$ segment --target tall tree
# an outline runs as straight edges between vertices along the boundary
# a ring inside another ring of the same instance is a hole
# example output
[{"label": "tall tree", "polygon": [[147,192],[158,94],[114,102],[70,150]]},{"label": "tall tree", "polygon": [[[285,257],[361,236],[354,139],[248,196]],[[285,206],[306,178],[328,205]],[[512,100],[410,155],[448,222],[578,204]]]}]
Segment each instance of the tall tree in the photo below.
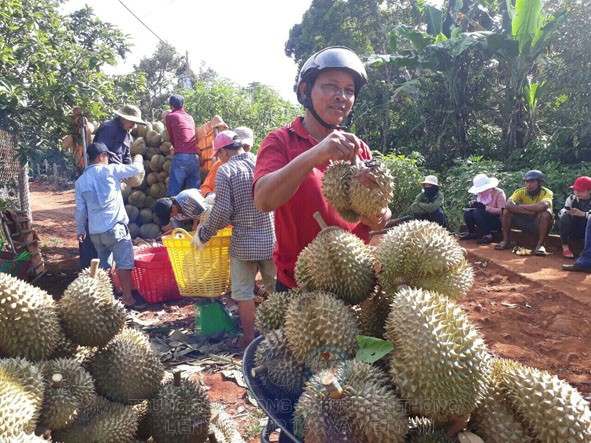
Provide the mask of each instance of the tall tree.
[{"label": "tall tree", "polygon": [[109,77],[100,70],[107,64],[115,64],[118,56],[124,56],[128,51],[125,35],[116,28],[97,19],[90,8],[86,7],[72,14],[61,16],[58,9],[63,0],[0,0],[0,126],[16,134],[25,155],[38,149],[59,146],[59,142],[69,124],[69,114],[73,106],[78,105],[83,107],[91,118],[100,118],[117,106],[120,100],[124,100],[141,87],[141,76],[133,75],[129,76]]}]

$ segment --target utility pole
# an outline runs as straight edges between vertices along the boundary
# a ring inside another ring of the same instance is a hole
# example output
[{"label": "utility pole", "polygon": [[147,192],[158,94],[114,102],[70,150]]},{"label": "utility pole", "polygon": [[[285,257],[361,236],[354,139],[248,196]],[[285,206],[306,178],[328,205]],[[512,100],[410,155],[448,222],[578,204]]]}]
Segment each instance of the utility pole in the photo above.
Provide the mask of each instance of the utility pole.
[{"label": "utility pole", "polygon": [[180,79],[181,87],[184,89],[191,89],[192,87],[191,70],[190,71],[189,60],[188,51],[186,51],[185,60],[186,63],[185,68],[185,73],[180,75]]}]

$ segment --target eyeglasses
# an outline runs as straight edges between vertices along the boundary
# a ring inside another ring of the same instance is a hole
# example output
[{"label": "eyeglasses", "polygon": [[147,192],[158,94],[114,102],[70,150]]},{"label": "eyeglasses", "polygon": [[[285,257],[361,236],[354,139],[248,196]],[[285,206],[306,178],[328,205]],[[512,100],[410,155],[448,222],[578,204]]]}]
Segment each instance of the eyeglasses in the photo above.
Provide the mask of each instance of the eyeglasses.
[{"label": "eyeglasses", "polygon": [[355,88],[340,88],[333,84],[320,84],[319,87],[323,93],[330,95],[334,97],[344,95],[346,99],[351,99],[355,97]]}]

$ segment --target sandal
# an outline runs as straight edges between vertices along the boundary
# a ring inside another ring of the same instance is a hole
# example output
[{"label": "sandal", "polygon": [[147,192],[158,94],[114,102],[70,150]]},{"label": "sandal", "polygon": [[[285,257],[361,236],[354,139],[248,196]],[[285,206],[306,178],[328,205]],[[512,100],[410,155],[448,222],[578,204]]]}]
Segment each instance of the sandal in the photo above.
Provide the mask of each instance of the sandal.
[{"label": "sandal", "polygon": [[545,247],[542,245],[538,247],[534,250],[534,255],[539,256],[546,256],[547,254]]},{"label": "sandal", "polygon": [[509,242],[503,241],[502,240],[499,244],[495,245],[494,249],[497,250],[505,250],[510,249],[511,246],[510,246]]},{"label": "sandal", "polygon": [[572,259],[574,258],[574,255],[570,249],[563,250],[563,254],[562,252],[563,258]]}]

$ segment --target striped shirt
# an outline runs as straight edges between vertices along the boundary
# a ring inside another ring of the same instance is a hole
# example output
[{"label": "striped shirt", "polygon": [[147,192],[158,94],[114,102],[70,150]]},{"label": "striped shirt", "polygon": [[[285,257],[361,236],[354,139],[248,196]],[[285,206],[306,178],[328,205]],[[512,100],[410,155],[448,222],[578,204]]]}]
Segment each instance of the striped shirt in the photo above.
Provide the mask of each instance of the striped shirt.
[{"label": "striped shirt", "polygon": [[275,242],[274,221],[272,212],[262,213],[255,207],[252,192],[255,163],[256,158],[253,154],[245,152],[233,156],[218,168],[215,182],[216,198],[209,219],[199,228],[198,233],[200,240],[205,243],[215,235],[217,231],[226,227],[231,224],[233,226],[230,247],[230,256],[239,260],[255,261],[272,259]]}]

